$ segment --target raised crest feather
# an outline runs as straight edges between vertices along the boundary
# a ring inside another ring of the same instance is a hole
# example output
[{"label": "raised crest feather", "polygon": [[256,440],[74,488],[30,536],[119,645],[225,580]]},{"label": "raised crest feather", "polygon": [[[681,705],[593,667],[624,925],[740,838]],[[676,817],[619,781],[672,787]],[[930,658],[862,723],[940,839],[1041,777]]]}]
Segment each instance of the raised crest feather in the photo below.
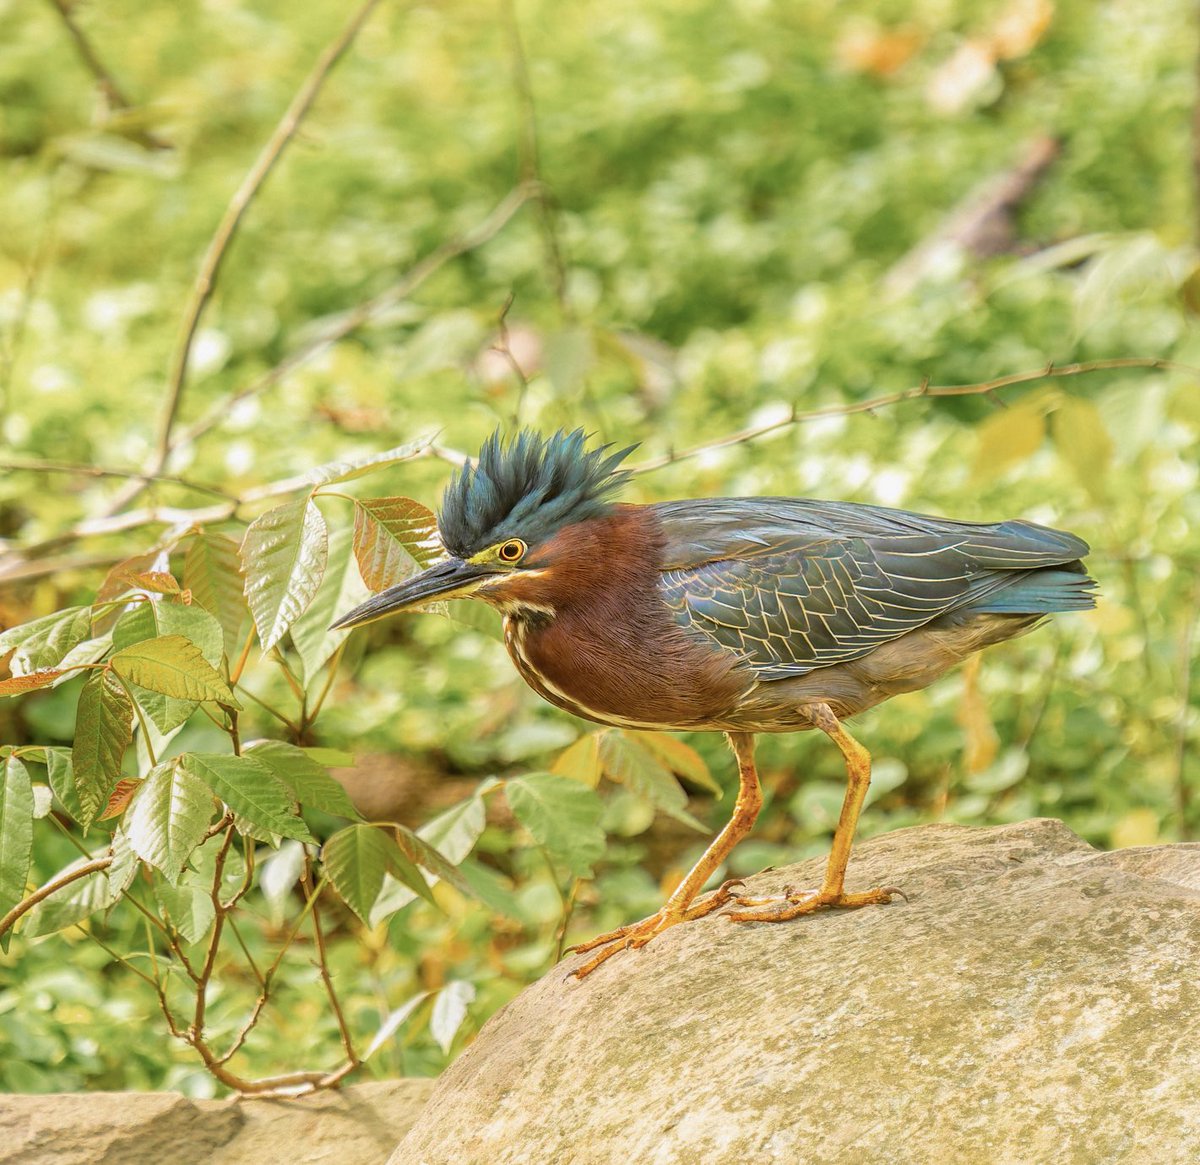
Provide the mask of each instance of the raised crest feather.
[{"label": "raised crest feather", "polygon": [[617,468],[636,445],[609,454],[610,444],[586,451],[586,433],[580,428],[568,433],[560,430],[548,437],[523,429],[506,441],[498,429],[485,441],[477,461],[468,463],[453,477],[444,494],[438,522],[443,543],[452,554],[464,559],[508,537],[520,537],[531,544],[544,540],[562,527],[610,512],[613,504],[610,497],[631,475]]}]

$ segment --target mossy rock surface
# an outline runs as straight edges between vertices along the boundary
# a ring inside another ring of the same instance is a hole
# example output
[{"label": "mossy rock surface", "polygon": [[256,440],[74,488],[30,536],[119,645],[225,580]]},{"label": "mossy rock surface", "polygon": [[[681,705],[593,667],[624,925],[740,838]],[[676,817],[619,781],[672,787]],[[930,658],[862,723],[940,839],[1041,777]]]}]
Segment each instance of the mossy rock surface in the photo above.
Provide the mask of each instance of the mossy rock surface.
[{"label": "mossy rock surface", "polygon": [[[774,924],[733,924],[716,916],[671,929],[642,950],[615,957],[582,983],[568,977],[582,955],[570,959],[499,1012],[441,1079],[416,1124],[391,1158],[392,1165],[586,1165],[635,1161],[645,1165],[859,1162],[1019,1165],[1035,1162],[1194,1162],[1200,1159],[1200,844],[1097,852],[1055,820],[1034,820],[986,830],[934,824],[875,838],[855,848],[848,886],[899,885],[909,901]],[[752,893],[817,884],[823,863],[809,862],[752,878]]]}]

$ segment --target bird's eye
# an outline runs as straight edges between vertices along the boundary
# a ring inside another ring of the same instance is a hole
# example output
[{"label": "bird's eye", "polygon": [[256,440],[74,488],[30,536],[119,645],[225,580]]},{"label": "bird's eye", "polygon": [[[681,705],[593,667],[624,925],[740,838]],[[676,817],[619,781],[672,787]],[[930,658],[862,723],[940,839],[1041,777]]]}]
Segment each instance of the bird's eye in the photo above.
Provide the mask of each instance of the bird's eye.
[{"label": "bird's eye", "polygon": [[525,543],[519,539],[511,539],[499,546],[498,555],[501,560],[507,563],[516,563],[523,557],[527,548]]}]

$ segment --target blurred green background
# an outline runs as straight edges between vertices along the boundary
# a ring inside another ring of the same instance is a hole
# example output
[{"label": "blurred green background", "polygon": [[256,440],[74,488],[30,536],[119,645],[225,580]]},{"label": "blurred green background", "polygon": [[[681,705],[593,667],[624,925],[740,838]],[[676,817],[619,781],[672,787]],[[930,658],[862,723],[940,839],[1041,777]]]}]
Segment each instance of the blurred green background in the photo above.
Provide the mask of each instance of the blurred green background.
[{"label": "blurred green background", "polygon": [[[175,451],[167,471],[238,496],[326,461],[427,436],[469,454],[497,424],[581,425],[605,440],[640,443],[643,463],[814,407],[848,405],[916,385],[981,382],[1046,365],[1144,355],[1200,366],[1194,106],[1195,9],[1183,0],[920,0],[874,3],[717,0],[483,3],[379,4],[244,216],[198,331],[175,434],[208,417],[214,424]],[[877,781],[862,834],[938,819],[978,825],[1052,814],[1101,847],[1186,839],[1200,829],[1196,628],[1200,596],[1200,395],[1193,371],[1124,369],[794,425],[638,475],[626,499],[779,492],[879,503],[980,520],[1022,516],[1074,531],[1091,541],[1102,604],[988,653],[974,681],[958,674],[862,716],[855,730],[875,754]],[[164,526],[147,521],[92,537],[80,522],[152,507],[190,511],[214,496],[162,481],[126,505],[123,478],[50,471],[45,461],[137,470],[153,453],[185,302],[216,223],[306,74],[349,15],[342,4],[236,0],[75,3],[68,12],[125,100],[105,92],[55,5],[0,0],[0,562],[0,627],[90,599],[108,564],[149,547]],[[393,621],[355,636],[310,741],[354,751],[358,772],[411,825],[462,799],[486,776],[545,768],[586,726],[542,703],[518,681],[491,626],[426,616]],[[438,1039],[426,1007],[368,1065],[377,1075],[436,1073],[488,1015],[551,964],[565,878],[507,815],[493,812],[474,859],[487,904],[439,890],[444,913],[418,902],[372,932],[346,913],[331,942],[352,1028],[367,1041],[386,1014],[416,993],[460,981],[476,992],[453,1043]],[[10,1090],[173,1087],[208,1095],[215,1083],[162,1032],[153,994],[78,931],[15,945],[0,961],[0,1082]],[[570,919],[573,939],[650,911],[706,840],[619,788],[605,789],[608,850]],[[824,853],[841,796],[841,759],[825,740],[797,734],[761,741],[768,806],[734,873]],[[281,1004],[247,1046],[250,1073],[300,1068],[337,1045],[314,967],[289,961]],[[77,684],[0,704],[0,743],[70,743]],[[524,178],[548,191],[406,293],[408,275],[448,241],[476,229]],[[451,466],[432,456],[385,471],[370,489],[436,502]],[[212,1019],[236,1029],[246,1002],[234,951],[213,992]],[[119,909],[94,931],[125,952],[145,944],[135,912]],[[72,856],[61,835],[38,833],[37,869],[47,877]],[[720,737],[690,739],[727,791],[734,777]],[[718,827],[730,806],[697,792],[691,811]],[[247,943],[261,954],[277,927],[264,904]],[[279,376],[279,364],[332,330],[346,333]],[[262,668],[263,695],[285,700],[282,682]],[[508,357],[493,350],[507,299]],[[324,502],[331,524],[347,525],[350,512]],[[344,315],[374,301],[357,327]]]}]

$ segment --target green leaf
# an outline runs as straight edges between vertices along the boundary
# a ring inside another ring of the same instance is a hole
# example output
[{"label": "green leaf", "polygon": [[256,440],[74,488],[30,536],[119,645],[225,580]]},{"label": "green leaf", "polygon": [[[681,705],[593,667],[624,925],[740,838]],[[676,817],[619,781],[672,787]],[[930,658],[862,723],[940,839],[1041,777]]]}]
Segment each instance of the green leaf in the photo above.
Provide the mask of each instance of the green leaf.
[{"label": "green leaf", "polygon": [[450,861],[426,840],[403,825],[394,824],[394,838],[399,849],[408,860],[427,870],[465,894],[473,895],[472,889]]},{"label": "green leaf", "polygon": [[646,747],[671,771],[720,798],[724,791],[713,777],[704,759],[693,749],[682,741],[665,733],[645,731],[637,731],[633,737],[634,741]]},{"label": "green leaf", "polygon": [[198,531],[193,538],[184,557],[182,583],[191,592],[194,601],[215,617],[222,631],[224,651],[230,660],[234,659],[240,646],[239,635],[248,612],[238,544],[231,538],[206,531]]},{"label": "green leaf", "polygon": [[70,748],[48,747],[44,751],[49,783],[54,794],[63,810],[75,820],[80,820],[81,810],[75,783]]},{"label": "green leaf", "polygon": [[595,792],[577,781],[554,773],[534,773],[505,782],[505,794],[512,812],[538,843],[566,866],[573,875],[586,878],[592,874],[592,864],[604,855],[605,835],[600,825],[604,805]]},{"label": "green leaf", "polygon": [[432,443],[433,438],[426,438],[379,452],[374,452],[325,464],[308,473],[308,480],[315,485],[325,485],[357,479],[379,469],[407,461],[420,454]]},{"label": "green leaf", "polygon": [[[113,644],[118,650],[160,637],[182,635],[196,645],[207,663],[219,671],[223,658],[223,638],[221,628],[213,616],[199,606],[163,601],[142,602],[123,615],[113,630]],[[134,695],[138,703],[149,716],[161,733],[167,733],[186,721],[200,704],[197,699],[181,699],[134,684]]]},{"label": "green leaf", "polygon": [[430,1019],[430,1033],[444,1054],[448,1054],[455,1036],[466,1017],[469,1004],[476,999],[476,988],[468,982],[460,980],[450,980],[439,992],[435,1000]]},{"label": "green leaf", "polygon": [[53,806],[53,794],[51,789],[47,784],[37,783],[32,785],[34,807],[33,808],[33,819],[39,820],[49,816]]},{"label": "green leaf", "polygon": [[[486,820],[482,790],[436,817],[418,830],[415,837],[435,848],[434,853],[455,867],[467,857],[485,828]],[[369,920],[371,925],[376,925],[407,905],[418,896],[417,892],[394,878],[388,877],[372,908]],[[460,870],[454,869],[451,883],[472,897],[479,897],[476,887],[465,879]],[[436,859],[420,863],[437,877]]]},{"label": "green leaf", "polygon": [[[25,896],[32,855],[34,800],[30,775],[24,763],[14,755],[9,755],[4,762],[4,780],[0,792],[0,916],[4,915]],[[7,950],[8,932],[4,937],[4,950]]]},{"label": "green leaf", "polygon": [[0,655],[15,648],[9,665],[12,676],[23,676],[59,665],[70,651],[91,637],[91,609],[87,607],[71,607],[9,629],[0,634]]},{"label": "green leaf", "polygon": [[483,797],[478,792],[445,811],[417,830],[417,835],[434,847],[448,861],[456,866],[467,857],[484,831],[486,819]]},{"label": "green leaf", "polygon": [[205,833],[214,816],[213,792],[207,784],[175,759],[156,766],[134,796],[126,821],[130,845],[138,856],[161,871],[172,882],[177,881],[193,851],[201,844]]},{"label": "green leaf", "polygon": [[268,651],[280,641],[295,621],[306,609],[318,590],[326,567],[328,543],[325,519],[310,498],[302,498],[266,512],[254,521],[247,530],[241,546],[240,553],[245,579],[245,592],[264,651]]},{"label": "green leaf", "polygon": [[291,792],[262,761],[252,756],[189,753],[178,759],[187,770],[201,779],[232,811],[243,816],[253,825],[272,833],[305,841],[315,841],[303,820],[293,812],[294,801]]},{"label": "green leaf", "polygon": [[72,761],[73,774],[79,807],[79,822],[86,830],[105,806],[120,776],[123,756],[132,738],[133,707],[129,696],[116,678],[105,670],[92,673],[84,683],[78,703]]},{"label": "green leaf", "polygon": [[706,827],[686,810],[687,796],[672,773],[663,765],[645,745],[615,728],[601,732],[600,752],[602,764],[609,779],[626,787],[649,801],[666,814],[701,832],[707,832]]},{"label": "green leaf", "polygon": [[408,578],[416,567],[425,567],[444,555],[435,514],[420,503],[404,497],[356,499],[354,534],[354,552],[363,581],[375,593]]},{"label": "green leaf", "polygon": [[391,871],[394,846],[384,832],[376,827],[356,824],[339,831],[326,842],[322,850],[322,859],[325,873],[337,893],[363,922],[369,924],[370,909],[382,887],[385,873]]},{"label": "green leaf", "polygon": [[183,635],[172,634],[136,643],[117,652],[111,657],[110,664],[115,672],[143,688],[182,700],[215,701],[233,708],[240,707],[227,683],[221,675],[204,657],[199,647]]},{"label": "green leaf", "polygon": [[112,837],[111,843],[70,864],[59,874],[64,874],[102,856],[111,855],[114,861],[106,869],[86,876],[63,887],[38,904],[27,917],[23,933],[26,938],[38,937],[64,929],[117,902],[133,879],[138,867],[138,862],[123,831],[119,830]]},{"label": "green leaf", "polygon": [[330,626],[339,613],[356,607],[370,595],[362,581],[351,553],[351,532],[344,528],[334,532],[330,539],[326,572],[320,588],[305,613],[292,624],[289,635],[300,656],[306,681],[310,682],[349,634],[349,630],[331,630]]},{"label": "green leaf", "polygon": [[283,925],[293,890],[303,876],[306,860],[306,853],[302,844],[292,839],[282,843],[277,851],[270,853],[258,866],[258,884],[268,908],[268,914],[272,925],[277,927]]},{"label": "green leaf", "polygon": [[430,991],[422,991],[388,1014],[360,1059],[365,1062],[385,1043],[390,1039],[395,1032],[430,995]]},{"label": "green leaf", "polygon": [[289,788],[301,805],[335,815],[361,820],[361,815],[353,804],[345,790],[306,750],[282,741],[263,740],[254,742],[246,747],[244,755],[252,757],[268,767],[275,776]]},{"label": "green leaf", "polygon": [[154,886],[154,893],[171,927],[189,943],[197,943],[207,934],[215,920],[215,909],[209,888],[189,883],[176,886],[156,880]]}]

